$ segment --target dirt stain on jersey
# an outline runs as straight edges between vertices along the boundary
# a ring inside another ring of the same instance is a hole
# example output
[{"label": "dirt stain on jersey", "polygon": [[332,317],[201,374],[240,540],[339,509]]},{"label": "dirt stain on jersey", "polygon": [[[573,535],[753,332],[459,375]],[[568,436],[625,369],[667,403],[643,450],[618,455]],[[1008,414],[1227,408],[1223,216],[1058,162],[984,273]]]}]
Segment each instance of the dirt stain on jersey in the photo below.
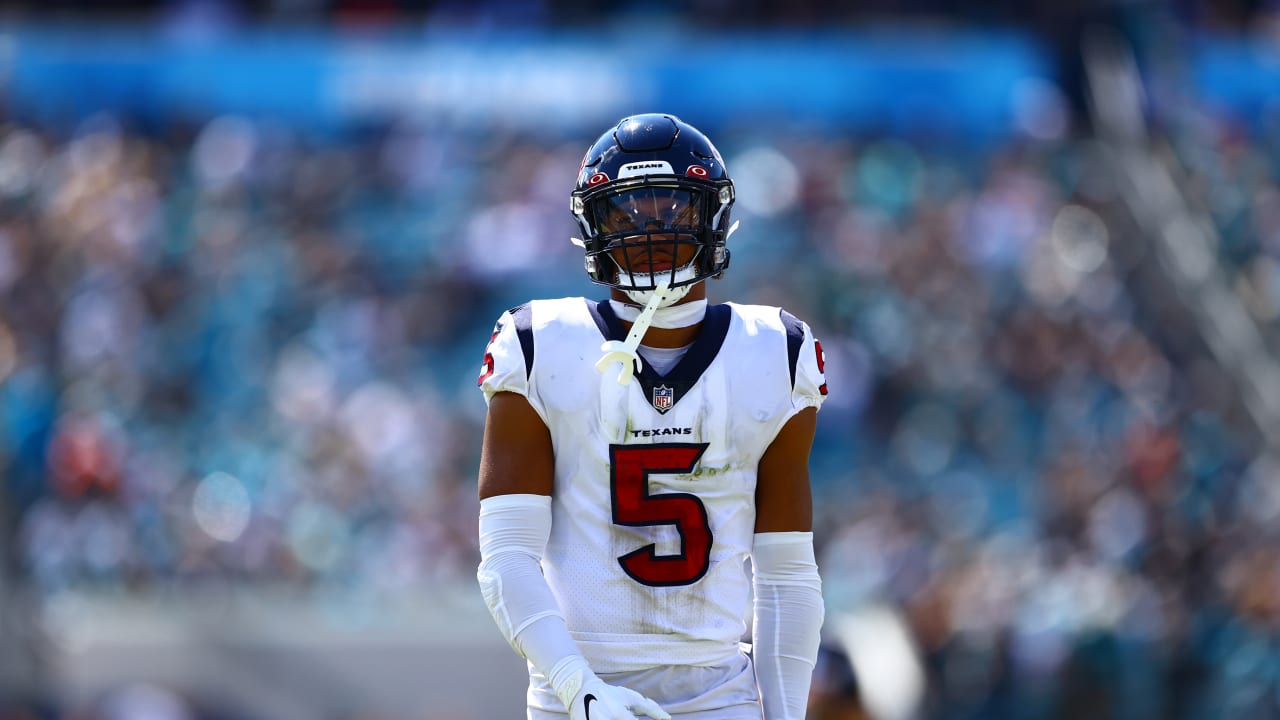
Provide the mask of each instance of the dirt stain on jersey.
[{"label": "dirt stain on jersey", "polygon": [[712,477],[725,474],[733,470],[733,464],[709,467],[701,464],[690,474],[692,478],[696,479]]}]

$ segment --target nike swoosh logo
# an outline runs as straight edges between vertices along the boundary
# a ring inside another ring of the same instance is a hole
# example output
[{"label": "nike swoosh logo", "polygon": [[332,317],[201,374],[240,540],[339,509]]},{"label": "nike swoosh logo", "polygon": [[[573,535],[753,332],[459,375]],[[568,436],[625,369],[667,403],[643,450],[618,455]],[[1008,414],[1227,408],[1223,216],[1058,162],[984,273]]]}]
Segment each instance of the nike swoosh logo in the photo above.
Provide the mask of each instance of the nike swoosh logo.
[{"label": "nike swoosh logo", "polygon": [[592,694],[587,694],[584,699],[584,708],[585,716],[586,720],[590,720],[590,706],[591,702],[595,701],[596,697]]}]

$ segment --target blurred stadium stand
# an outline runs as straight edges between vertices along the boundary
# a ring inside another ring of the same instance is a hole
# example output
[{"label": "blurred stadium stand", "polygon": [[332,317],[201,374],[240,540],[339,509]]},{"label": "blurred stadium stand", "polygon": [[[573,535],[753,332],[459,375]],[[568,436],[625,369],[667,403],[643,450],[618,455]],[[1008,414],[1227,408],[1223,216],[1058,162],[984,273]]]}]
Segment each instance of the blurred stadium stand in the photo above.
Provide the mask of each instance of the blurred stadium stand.
[{"label": "blurred stadium stand", "polygon": [[[584,147],[600,128],[632,111],[677,113],[715,137],[740,190],[733,270],[710,288],[714,298],[781,304],[811,322],[826,347],[831,389],[812,459],[830,641],[815,681],[813,718],[1259,718],[1280,716],[1280,465],[1275,460],[1276,357],[1280,356],[1280,68],[1271,3],[1168,3],[864,3],[856,13],[821,2],[630,3],[606,14],[579,2],[14,3],[0,26],[0,544],[0,719],[480,720],[521,714],[523,669],[492,627],[474,589],[475,470],[484,406],[473,380],[494,318],[529,297],[598,294],[582,275],[565,200]],[[1086,51],[1096,27],[1111,28],[1111,53]]]}]

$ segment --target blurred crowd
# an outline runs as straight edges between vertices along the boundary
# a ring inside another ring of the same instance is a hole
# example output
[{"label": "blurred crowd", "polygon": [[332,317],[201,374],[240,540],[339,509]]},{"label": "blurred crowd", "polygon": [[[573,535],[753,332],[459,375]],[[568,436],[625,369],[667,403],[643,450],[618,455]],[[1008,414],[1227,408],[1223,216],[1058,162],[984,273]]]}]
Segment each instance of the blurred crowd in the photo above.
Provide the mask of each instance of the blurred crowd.
[{"label": "blurred crowd", "polygon": [[1222,266],[1255,322],[1263,326],[1273,354],[1280,351],[1280,175],[1280,108],[1273,107],[1259,117],[1244,117],[1226,108],[1210,107],[1183,116],[1170,125],[1168,154],[1180,170],[1180,187],[1194,208],[1211,219],[1217,235],[1217,250]]},{"label": "blurred crowd", "polygon": [[979,160],[883,141],[826,156],[853,172],[859,192],[835,202],[811,204],[797,220],[808,225],[800,237],[827,267],[819,282],[793,284],[814,294],[795,299],[835,335],[832,384],[852,406],[824,410],[818,478],[848,478],[826,488],[818,531],[827,597],[835,608],[880,602],[903,612],[915,634],[929,680],[926,717],[1271,717],[1280,706],[1272,642],[1280,614],[1280,563],[1274,527],[1280,516],[1280,472],[1255,458],[1257,448],[1231,382],[1214,364],[1150,267],[1149,250],[1124,216],[1107,160],[1089,143],[1010,143]]},{"label": "blurred crowd", "polygon": [[[1267,466],[1234,387],[1159,283],[1100,149],[1051,118],[987,147],[892,136],[821,136],[786,126],[705,127],[724,153],[739,192],[733,268],[710,288],[712,299],[779,304],[810,322],[825,346],[830,393],[812,457],[820,560],[830,608],[891,607],[909,626],[926,675],[925,718],[1274,717],[1280,710],[1276,633],[1280,626],[1280,469]],[[13,572],[46,599],[72,589],[128,594],[223,577],[245,585],[347,590],[376,597],[474,581],[474,478],[485,405],[474,385],[484,344],[499,312],[534,296],[603,295],[584,277],[566,199],[588,138],[548,135],[548,128],[412,123],[329,136],[233,116],[145,131],[100,115],[62,130],[11,121],[0,127],[0,464]],[[1198,147],[1195,182],[1227,230],[1224,254],[1272,292],[1248,291],[1252,304],[1276,322],[1280,210],[1275,142],[1225,133]],[[857,693],[858,678],[835,673],[814,692]]]}]

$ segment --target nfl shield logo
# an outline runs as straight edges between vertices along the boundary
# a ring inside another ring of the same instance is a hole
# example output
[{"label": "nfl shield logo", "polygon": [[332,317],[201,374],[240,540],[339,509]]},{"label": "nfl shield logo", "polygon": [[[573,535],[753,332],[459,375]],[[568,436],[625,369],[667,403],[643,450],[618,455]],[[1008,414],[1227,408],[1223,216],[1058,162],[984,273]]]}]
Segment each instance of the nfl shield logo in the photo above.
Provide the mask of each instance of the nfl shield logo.
[{"label": "nfl shield logo", "polygon": [[652,405],[660,412],[664,412],[668,410],[673,406],[674,398],[674,393],[672,389],[665,386],[658,386],[653,389]]}]

